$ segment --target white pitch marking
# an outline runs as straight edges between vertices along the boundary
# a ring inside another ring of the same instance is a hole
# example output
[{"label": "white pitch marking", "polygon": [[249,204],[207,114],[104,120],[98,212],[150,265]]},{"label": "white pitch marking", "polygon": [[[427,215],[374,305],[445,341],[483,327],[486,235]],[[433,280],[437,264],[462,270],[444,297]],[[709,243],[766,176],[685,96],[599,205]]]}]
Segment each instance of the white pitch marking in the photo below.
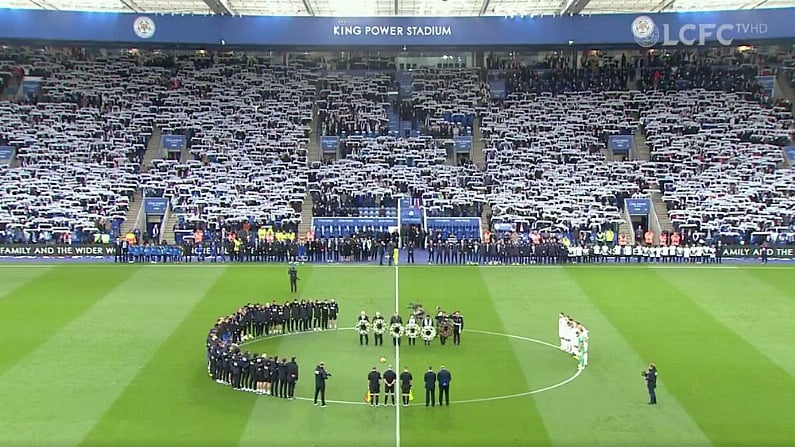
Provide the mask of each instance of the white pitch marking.
[{"label": "white pitch marking", "polygon": [[[572,376],[558,383],[537,389],[515,394],[491,397],[454,401],[450,402],[454,404],[465,404],[486,402],[504,400],[523,397],[538,394],[547,391],[553,390],[568,384],[578,378],[584,370],[578,370]],[[468,332],[487,335],[500,336],[531,342],[559,350],[559,346],[554,344],[533,338],[509,334],[487,331],[468,329]],[[262,341],[273,338],[302,335],[317,334],[316,332],[295,332],[297,333],[279,334],[250,341],[239,344],[241,346]],[[364,402],[327,400],[327,402],[336,404],[357,405],[369,405]],[[309,401],[313,401],[313,398],[300,397],[296,397],[297,400]],[[339,330],[355,330],[355,327],[341,328]],[[397,415],[400,409],[396,409]],[[399,420],[397,426],[399,432]],[[398,438],[400,433],[397,433]]]}]

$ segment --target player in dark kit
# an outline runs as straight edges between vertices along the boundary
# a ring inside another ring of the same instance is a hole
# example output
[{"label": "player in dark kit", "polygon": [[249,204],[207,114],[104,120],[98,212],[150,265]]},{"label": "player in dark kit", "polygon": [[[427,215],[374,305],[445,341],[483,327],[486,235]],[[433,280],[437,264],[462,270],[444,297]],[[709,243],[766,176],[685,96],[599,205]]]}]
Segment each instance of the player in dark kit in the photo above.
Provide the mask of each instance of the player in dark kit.
[{"label": "player in dark kit", "polygon": [[291,266],[288,268],[288,272],[290,283],[290,289],[291,293],[297,293],[297,281],[299,280],[297,270],[295,266]]},{"label": "player in dark kit", "polygon": [[392,400],[392,406],[396,405],[395,387],[397,380],[397,374],[393,370],[391,364],[383,374],[383,378],[385,387],[385,395],[384,404],[388,406],[390,395]]},{"label": "player in dark kit", "polygon": [[431,406],[435,406],[435,398],[436,378],[437,378],[436,374],[430,365],[428,371],[424,374],[425,390],[425,404],[426,408],[430,403]]},{"label": "player in dark kit", "polygon": [[277,372],[279,383],[278,393],[278,397],[287,399],[287,391],[288,387],[287,378],[287,363],[286,358],[282,358],[279,363],[277,368]]},{"label": "player in dark kit", "polygon": [[657,404],[656,393],[656,385],[658,373],[656,367],[655,363],[650,363],[647,371],[642,372],[642,375],[645,379],[647,385],[647,389],[649,396],[649,400],[648,404],[653,405]]},{"label": "player in dark kit", "polygon": [[413,377],[406,366],[403,371],[400,375],[400,382],[403,406],[408,406],[409,404],[412,382]]},{"label": "player in dark kit", "polygon": [[370,395],[370,404],[373,408],[379,405],[381,374],[377,370],[374,366],[367,376],[368,386],[368,391]]}]

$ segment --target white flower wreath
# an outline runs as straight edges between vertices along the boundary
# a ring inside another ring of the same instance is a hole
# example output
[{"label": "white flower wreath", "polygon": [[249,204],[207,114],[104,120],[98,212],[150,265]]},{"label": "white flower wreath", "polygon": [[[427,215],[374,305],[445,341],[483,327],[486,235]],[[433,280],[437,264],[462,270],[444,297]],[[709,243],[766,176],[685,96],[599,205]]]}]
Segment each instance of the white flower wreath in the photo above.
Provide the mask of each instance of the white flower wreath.
[{"label": "white flower wreath", "polygon": [[408,338],[409,338],[413,339],[418,337],[420,330],[418,329],[420,329],[418,324],[413,322],[409,322],[405,327],[405,332]]},{"label": "white flower wreath", "polygon": [[424,341],[431,341],[435,338],[436,334],[436,329],[432,326],[426,326],[422,328],[422,337]]},{"label": "white flower wreath", "polygon": [[366,335],[369,333],[370,327],[370,322],[366,320],[362,320],[358,322],[356,327],[359,334],[360,335]]},{"label": "white flower wreath", "polygon": [[404,333],[404,326],[400,323],[393,323],[390,327],[390,332],[393,338],[397,338],[401,337]]},{"label": "white flower wreath", "polygon": [[377,335],[382,335],[386,330],[386,325],[384,321],[385,320],[378,318],[380,319],[374,319],[373,326],[373,332]]}]

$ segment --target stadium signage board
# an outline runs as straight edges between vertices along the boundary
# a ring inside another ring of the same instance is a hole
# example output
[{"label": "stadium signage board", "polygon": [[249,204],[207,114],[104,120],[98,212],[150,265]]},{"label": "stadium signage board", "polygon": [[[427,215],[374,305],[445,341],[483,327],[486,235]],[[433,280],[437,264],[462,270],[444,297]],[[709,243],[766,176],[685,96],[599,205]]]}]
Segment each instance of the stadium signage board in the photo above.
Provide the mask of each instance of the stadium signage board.
[{"label": "stadium signage board", "polygon": [[5,163],[6,163],[10,162],[13,157],[14,153],[14,148],[11,146],[0,146],[0,162]]},{"label": "stadium signage board", "polygon": [[[728,258],[761,258],[763,249],[763,247],[759,245],[728,245],[720,247],[720,251],[721,257]],[[778,247],[776,246],[765,248],[768,258],[777,259],[795,259],[795,247],[787,246]]]},{"label": "stadium signage board", "polygon": [[350,18],[320,17],[179,15],[120,13],[101,13],[41,10],[0,9],[0,39],[5,42],[24,41],[41,41],[101,44],[192,45],[206,47],[243,47],[250,46],[278,48],[303,47],[380,46],[456,46],[487,47],[516,45],[550,47],[572,46],[586,48],[615,45],[667,46],[726,45],[772,40],[787,40],[795,38],[795,8],[736,11],[638,14],[601,14],[592,16],[520,17],[372,17]]},{"label": "stadium signage board", "polygon": [[633,135],[612,135],[608,137],[608,145],[610,150],[615,154],[624,155],[628,155],[633,144]]},{"label": "stadium signage board", "polygon": [[323,153],[336,153],[339,148],[339,138],[335,136],[321,136],[320,141],[321,148]]},{"label": "stadium signage board", "polygon": [[77,257],[102,257],[113,256],[115,253],[115,247],[111,245],[91,244],[93,245],[72,245],[30,244],[8,244],[6,245],[0,245],[0,257],[33,257],[54,258]]},{"label": "stadium signage board", "polygon": [[638,216],[645,216],[649,215],[651,206],[650,203],[651,203],[650,199],[646,198],[631,198],[629,199],[625,199],[625,204],[627,211],[629,215]]},{"label": "stadium signage board", "polygon": [[144,198],[144,209],[146,215],[164,215],[166,210],[168,206],[168,199],[162,198]]},{"label": "stadium signage board", "polygon": [[182,135],[163,135],[161,138],[161,146],[165,149],[170,152],[178,152],[185,148],[187,143],[186,136]]},{"label": "stadium signage board", "polygon": [[783,149],[785,157],[787,158],[787,161],[791,164],[795,164],[795,146],[788,146]]}]

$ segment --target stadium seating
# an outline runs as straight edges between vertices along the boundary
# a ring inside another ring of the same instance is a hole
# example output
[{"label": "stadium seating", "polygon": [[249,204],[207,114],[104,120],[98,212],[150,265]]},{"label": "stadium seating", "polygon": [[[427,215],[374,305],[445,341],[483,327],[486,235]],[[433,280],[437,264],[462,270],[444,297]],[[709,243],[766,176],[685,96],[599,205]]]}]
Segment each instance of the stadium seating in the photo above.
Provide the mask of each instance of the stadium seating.
[{"label": "stadium seating", "polygon": [[16,241],[56,241],[67,235],[76,241],[93,241],[96,233],[111,233],[119,228],[138,183],[137,171],[152,129],[153,114],[142,93],[157,91],[162,74],[161,70],[140,67],[133,61],[123,57],[112,57],[81,61],[70,60],[60,64],[60,58],[38,55],[36,65],[49,71],[34,104],[0,103],[0,131],[8,144],[16,148],[17,165],[3,168],[4,181],[0,193],[0,222]]},{"label": "stadium seating", "polygon": [[624,198],[644,193],[646,186],[639,162],[617,162],[605,164],[601,150],[610,134],[631,134],[636,122],[628,116],[622,100],[605,93],[585,93],[550,94],[511,93],[501,107],[492,107],[483,114],[482,131],[487,142],[485,180],[489,193],[486,198],[492,209],[492,223],[507,223],[521,230],[574,231],[578,229],[592,230],[600,227],[616,225],[621,219],[620,211]]},{"label": "stadium seating", "polygon": [[152,169],[141,176],[142,186],[152,191],[162,191],[163,196],[169,198],[179,219],[178,229],[235,227],[244,222],[272,225],[288,225],[295,230],[300,220],[301,205],[305,197],[308,174],[306,155],[314,89],[309,72],[287,67],[271,67],[266,62],[247,59],[216,61],[210,66],[196,66],[185,63],[180,69],[180,87],[168,92],[159,111],[158,123],[168,131],[190,134],[191,160],[154,160]]},{"label": "stadium seating", "polygon": [[451,138],[455,136],[472,135],[472,127],[478,108],[487,102],[489,98],[488,84],[481,81],[479,71],[475,69],[421,69],[413,73],[411,98],[402,109],[403,118],[413,122],[416,128],[421,129],[423,133],[440,138]]},{"label": "stadium seating", "polygon": [[787,107],[770,107],[762,104],[751,94],[693,89],[666,94],[659,92],[637,97],[642,106],[641,119],[651,151],[651,159],[646,168],[651,177],[650,182],[660,186],[674,227],[686,234],[695,232],[724,236],[724,242],[751,242],[755,232],[757,241],[763,240],[766,232],[790,232],[795,197],[792,186],[795,174],[791,169],[778,169],[782,159],[781,147],[789,143],[788,130],[793,121]]},{"label": "stadium seating", "polygon": [[389,105],[388,98],[388,92],[393,90],[394,81],[390,75],[379,75],[372,77],[341,75],[328,75],[318,79],[318,111],[320,131],[320,135],[338,136],[342,137],[351,136],[359,136],[372,138],[389,134],[388,119],[386,109]]}]

